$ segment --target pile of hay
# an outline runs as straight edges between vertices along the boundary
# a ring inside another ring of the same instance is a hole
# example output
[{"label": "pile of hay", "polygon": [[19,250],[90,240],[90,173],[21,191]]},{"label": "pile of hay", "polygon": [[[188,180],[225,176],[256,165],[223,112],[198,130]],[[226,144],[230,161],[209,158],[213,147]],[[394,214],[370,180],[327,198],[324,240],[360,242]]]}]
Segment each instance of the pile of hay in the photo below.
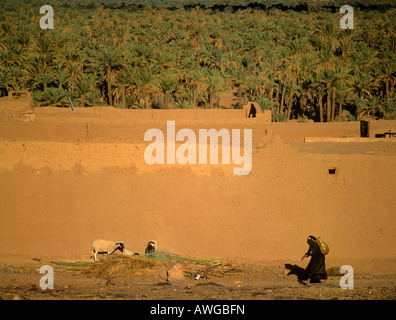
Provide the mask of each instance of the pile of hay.
[{"label": "pile of hay", "polygon": [[40,262],[45,261],[57,267],[57,270],[79,272],[90,276],[103,278],[114,277],[122,277],[127,278],[133,276],[157,276],[161,269],[168,270],[170,266],[176,262],[182,263],[185,274],[193,276],[198,272],[202,275],[207,273],[215,268],[219,268],[221,264],[218,260],[200,259],[192,259],[165,252],[154,251],[143,256],[135,256],[123,254],[115,254],[106,256],[100,261],[95,262],[91,261],[78,261],[74,262],[56,261],[51,261],[34,258],[32,259]]},{"label": "pile of hay", "polygon": [[169,265],[166,261],[156,261],[136,256],[115,255],[111,255],[106,257],[100,262],[98,262],[81,271],[82,273],[87,274],[91,276],[98,277],[120,277],[141,276],[145,276],[156,275],[160,269],[165,268]]}]

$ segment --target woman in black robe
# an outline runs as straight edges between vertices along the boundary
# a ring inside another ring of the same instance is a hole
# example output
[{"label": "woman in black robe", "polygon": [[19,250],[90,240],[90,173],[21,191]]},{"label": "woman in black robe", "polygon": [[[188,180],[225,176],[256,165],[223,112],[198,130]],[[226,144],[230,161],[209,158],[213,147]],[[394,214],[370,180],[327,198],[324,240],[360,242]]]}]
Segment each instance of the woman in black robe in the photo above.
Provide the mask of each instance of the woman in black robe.
[{"label": "woman in black robe", "polygon": [[314,283],[322,282],[319,280],[325,280],[327,283],[327,274],[325,268],[325,256],[321,252],[319,245],[316,242],[317,239],[313,236],[310,235],[307,239],[307,243],[309,244],[309,248],[306,254],[303,256],[301,260],[308,257],[312,257],[308,265],[304,271],[301,279],[305,284],[309,279],[309,282]]}]

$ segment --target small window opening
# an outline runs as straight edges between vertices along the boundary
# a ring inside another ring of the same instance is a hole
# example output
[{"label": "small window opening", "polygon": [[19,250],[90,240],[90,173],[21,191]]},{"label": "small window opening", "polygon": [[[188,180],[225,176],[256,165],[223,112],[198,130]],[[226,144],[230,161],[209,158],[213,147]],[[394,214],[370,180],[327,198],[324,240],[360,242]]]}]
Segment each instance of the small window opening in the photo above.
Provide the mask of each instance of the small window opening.
[{"label": "small window opening", "polygon": [[335,174],[336,172],[336,168],[332,168],[328,169],[329,174]]}]

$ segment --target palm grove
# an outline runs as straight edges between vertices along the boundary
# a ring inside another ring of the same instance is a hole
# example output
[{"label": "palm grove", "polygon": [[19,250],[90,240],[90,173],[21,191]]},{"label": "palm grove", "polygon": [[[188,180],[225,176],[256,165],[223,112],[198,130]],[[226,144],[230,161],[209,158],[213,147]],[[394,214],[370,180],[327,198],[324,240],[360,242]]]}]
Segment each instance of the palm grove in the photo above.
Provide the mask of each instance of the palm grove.
[{"label": "palm grove", "polygon": [[41,30],[40,23],[39,3],[19,1],[2,5],[0,31],[0,96],[11,90],[30,90],[36,106],[68,106],[70,97],[75,106],[87,107],[108,105],[123,108],[216,108],[221,92],[234,90],[238,98],[237,108],[248,101],[257,101],[262,109],[271,109],[275,121],[286,121],[290,119],[313,119],[317,121],[334,121],[346,117],[352,120],[366,114],[387,119],[396,119],[396,62],[395,9],[379,10],[355,10],[355,29],[342,30],[338,25],[342,15],[335,11],[318,6],[304,10],[286,10],[273,7],[267,9],[246,7],[239,10],[230,10],[226,6],[221,10],[201,6],[177,8],[142,6],[132,8],[121,4],[107,5],[94,2],[68,3],[54,2],[54,29]]}]

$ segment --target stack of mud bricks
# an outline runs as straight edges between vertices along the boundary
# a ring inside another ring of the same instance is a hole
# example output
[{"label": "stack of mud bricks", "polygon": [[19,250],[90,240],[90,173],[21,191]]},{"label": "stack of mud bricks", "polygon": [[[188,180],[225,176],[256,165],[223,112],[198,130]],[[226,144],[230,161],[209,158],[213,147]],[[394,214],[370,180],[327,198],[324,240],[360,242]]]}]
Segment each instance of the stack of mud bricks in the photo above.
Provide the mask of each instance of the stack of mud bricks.
[{"label": "stack of mud bricks", "polygon": [[0,121],[4,122],[9,121],[34,121],[35,117],[33,106],[33,101],[30,92],[9,92],[8,97],[0,97]]}]

